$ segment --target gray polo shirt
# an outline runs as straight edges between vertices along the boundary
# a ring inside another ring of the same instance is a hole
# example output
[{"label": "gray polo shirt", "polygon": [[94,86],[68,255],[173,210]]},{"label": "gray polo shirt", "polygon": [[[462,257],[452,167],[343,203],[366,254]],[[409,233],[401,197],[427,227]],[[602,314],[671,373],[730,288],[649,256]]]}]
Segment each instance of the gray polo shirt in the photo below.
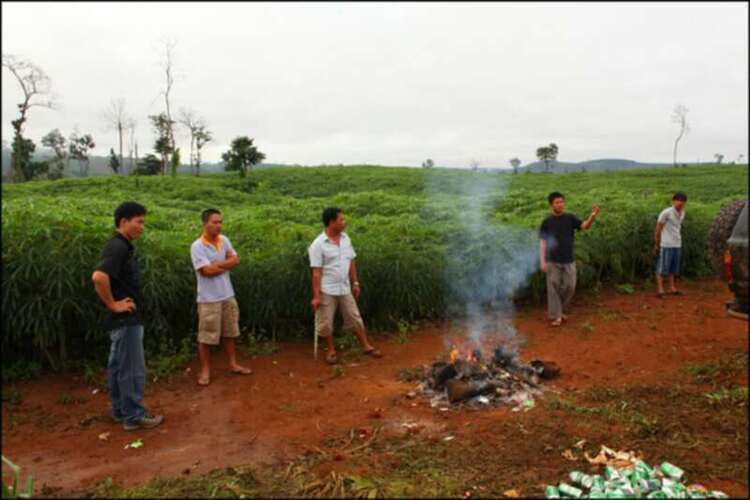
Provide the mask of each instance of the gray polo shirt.
[{"label": "gray polo shirt", "polygon": [[340,236],[339,245],[330,240],[324,230],[313,242],[308,249],[310,261],[310,267],[322,267],[321,280],[321,291],[328,295],[339,296],[351,294],[349,275],[351,261],[357,257],[348,235],[342,232]]},{"label": "gray polo shirt", "polygon": [[658,223],[663,225],[660,241],[660,247],[665,248],[681,248],[681,226],[685,216],[685,210],[678,212],[674,207],[670,207],[663,210],[658,217]]},{"label": "gray polo shirt", "polygon": [[226,260],[228,251],[235,252],[228,238],[223,235],[219,235],[222,241],[219,251],[212,245],[204,242],[202,238],[198,238],[191,246],[191,257],[194,269],[196,270],[197,284],[197,302],[202,303],[219,302],[234,297],[234,291],[230,279],[230,272],[226,271],[218,276],[205,277],[198,270],[203,267],[217,261]]}]

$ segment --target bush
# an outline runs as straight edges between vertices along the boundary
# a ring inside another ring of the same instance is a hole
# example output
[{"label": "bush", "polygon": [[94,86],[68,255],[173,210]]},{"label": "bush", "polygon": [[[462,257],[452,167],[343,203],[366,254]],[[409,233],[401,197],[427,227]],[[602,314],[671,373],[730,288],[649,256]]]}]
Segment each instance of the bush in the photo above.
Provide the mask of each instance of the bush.
[{"label": "bush", "polygon": [[[147,207],[146,232],[136,245],[141,265],[144,296],[145,342],[149,355],[179,353],[196,328],[195,280],[188,247],[201,233],[200,211],[213,205],[224,212],[224,230],[243,259],[231,274],[241,311],[241,326],[248,331],[263,332],[278,338],[310,335],[312,320],[309,266],[306,249],[322,228],[320,214],[325,205],[343,206],[357,254],[362,285],[361,310],[369,328],[396,328],[399,322],[443,318],[462,305],[475,288],[481,300],[507,294],[543,301],[545,280],[533,267],[538,259],[537,229],[548,212],[546,194],[558,189],[568,196],[568,210],[584,218],[595,202],[603,209],[593,228],[576,239],[580,288],[597,287],[604,283],[634,283],[653,274],[653,229],[658,212],[669,204],[673,190],[686,191],[690,197],[683,231],[685,276],[703,276],[710,271],[705,239],[711,218],[724,203],[747,196],[747,166],[738,167],[647,170],[611,174],[599,173],[513,176],[434,169],[407,169],[370,167],[274,168],[255,170],[244,180],[226,174],[140,178],[139,188],[131,177],[86,178],[2,186],[2,256],[3,360],[35,360],[59,369],[66,360],[105,356],[109,341],[101,326],[104,312],[90,282],[102,247],[113,231],[112,211],[119,202],[133,198]],[[474,202],[466,189],[493,178],[500,183],[483,193],[481,227],[470,229],[465,208]]]}]

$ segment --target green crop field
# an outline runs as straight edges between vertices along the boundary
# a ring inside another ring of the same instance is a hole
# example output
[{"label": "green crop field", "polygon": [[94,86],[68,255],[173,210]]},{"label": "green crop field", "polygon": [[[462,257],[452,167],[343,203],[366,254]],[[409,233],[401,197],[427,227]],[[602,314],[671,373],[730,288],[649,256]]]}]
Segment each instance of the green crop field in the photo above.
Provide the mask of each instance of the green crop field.
[{"label": "green crop field", "polygon": [[669,204],[673,190],[684,190],[689,197],[684,228],[684,274],[691,277],[709,274],[705,238],[711,219],[722,205],[747,196],[747,165],[645,170],[618,173],[530,174],[515,175],[445,170],[369,167],[282,168],[255,171],[242,181],[234,174],[139,178],[107,177],[2,185],[2,261],[3,358],[35,360],[58,367],[62,361],[101,356],[108,343],[99,323],[103,313],[90,280],[102,246],[113,230],[112,211],[121,201],[134,200],[147,206],[146,231],[137,245],[145,297],[146,345],[149,352],[169,352],[195,335],[195,278],[189,255],[190,244],[201,232],[200,211],[213,206],[224,212],[224,229],[243,259],[231,275],[241,309],[241,327],[260,335],[280,338],[311,334],[310,281],[306,249],[322,228],[320,212],[328,204],[343,207],[358,257],[363,292],[361,310],[370,328],[389,328],[400,322],[443,318],[467,300],[488,300],[499,294],[540,301],[543,296],[543,278],[533,267],[538,257],[537,227],[548,212],[546,194],[557,189],[567,196],[567,209],[583,217],[596,202],[602,211],[592,230],[577,237],[579,289],[637,281],[648,277],[653,266],[652,233],[657,213]]}]

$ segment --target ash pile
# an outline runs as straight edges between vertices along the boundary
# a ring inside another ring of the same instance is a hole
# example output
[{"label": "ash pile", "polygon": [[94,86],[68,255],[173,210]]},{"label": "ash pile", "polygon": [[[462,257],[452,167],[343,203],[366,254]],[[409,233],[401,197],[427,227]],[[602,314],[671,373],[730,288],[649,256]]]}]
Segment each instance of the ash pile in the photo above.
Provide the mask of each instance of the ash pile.
[{"label": "ash pile", "polygon": [[431,407],[443,409],[457,406],[462,407],[478,408],[492,406],[533,407],[535,399],[543,393],[542,381],[558,376],[560,370],[554,362],[535,360],[527,364],[521,361],[515,351],[497,347],[488,358],[483,356],[481,350],[476,349],[464,355],[456,348],[451,349],[448,361],[438,361],[425,368],[425,377],[418,387],[419,392],[430,400]]}]

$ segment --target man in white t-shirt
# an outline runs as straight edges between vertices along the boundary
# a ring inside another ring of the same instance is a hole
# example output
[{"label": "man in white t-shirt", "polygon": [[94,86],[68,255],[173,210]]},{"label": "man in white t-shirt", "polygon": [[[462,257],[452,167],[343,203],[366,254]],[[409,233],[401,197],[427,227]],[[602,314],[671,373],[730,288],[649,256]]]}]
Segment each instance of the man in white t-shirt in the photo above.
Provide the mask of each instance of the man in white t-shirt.
[{"label": "man in white t-shirt", "polygon": [[329,207],[323,210],[322,219],[325,229],[311,244],[308,251],[312,273],[312,285],[313,297],[311,304],[315,314],[315,336],[326,338],[328,350],[326,361],[332,365],[338,362],[332,335],[335,313],[339,309],[343,317],[345,330],[353,330],[360,341],[364,353],[378,359],[384,355],[371,344],[367,336],[357,303],[360,293],[360,284],[358,280],[356,262],[356,253],[348,236],[345,232],[346,221],[342,210],[336,207]]},{"label": "man in white t-shirt", "polygon": [[239,263],[239,255],[235,252],[229,239],[221,234],[222,216],[217,209],[208,209],[202,212],[203,233],[191,246],[191,257],[197,280],[197,300],[199,320],[198,335],[198,348],[201,367],[198,384],[204,386],[210,384],[209,345],[218,345],[222,338],[229,360],[230,373],[244,375],[252,374],[252,370],[237,364],[235,340],[240,335],[239,326],[239,310],[230,278],[230,270]]},{"label": "man in white t-shirt", "polygon": [[[681,228],[685,215],[684,206],[687,201],[687,197],[684,193],[676,192],[672,199],[672,206],[664,210],[659,214],[654,234],[655,242],[655,252],[658,256],[656,266],[657,297],[663,298],[669,295],[683,295],[675,286],[675,275],[679,275],[681,256]],[[663,282],[664,276],[668,277],[669,291],[665,293]]]}]

